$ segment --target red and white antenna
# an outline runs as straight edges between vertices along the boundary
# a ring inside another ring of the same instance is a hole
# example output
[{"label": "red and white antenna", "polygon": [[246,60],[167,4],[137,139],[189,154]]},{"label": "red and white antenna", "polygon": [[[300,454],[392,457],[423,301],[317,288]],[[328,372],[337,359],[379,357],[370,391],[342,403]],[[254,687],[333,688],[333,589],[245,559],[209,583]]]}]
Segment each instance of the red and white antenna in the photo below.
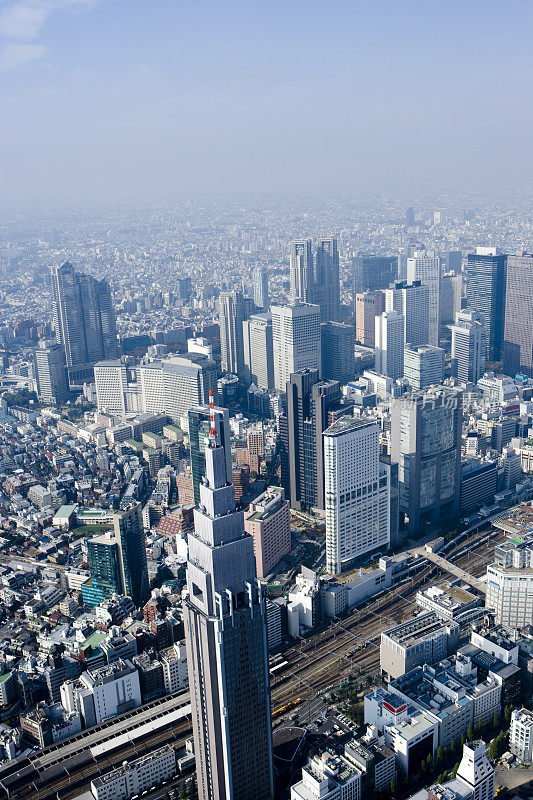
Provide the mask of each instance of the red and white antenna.
[{"label": "red and white antenna", "polygon": [[214,397],[213,390],[209,390],[209,398],[210,420],[210,431],[209,435],[212,442],[216,445],[216,431],[215,424],[214,401]]}]

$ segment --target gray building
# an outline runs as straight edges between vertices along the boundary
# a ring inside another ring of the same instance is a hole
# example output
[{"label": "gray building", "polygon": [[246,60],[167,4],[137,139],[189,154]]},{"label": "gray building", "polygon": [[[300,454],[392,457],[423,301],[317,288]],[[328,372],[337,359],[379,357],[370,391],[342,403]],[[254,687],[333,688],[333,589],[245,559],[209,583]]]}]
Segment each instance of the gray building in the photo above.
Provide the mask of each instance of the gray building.
[{"label": "gray building", "polygon": [[414,618],[381,632],[380,653],[380,666],[382,675],[388,680],[397,678],[425,663],[432,664],[439,662],[456,651],[459,643],[459,625],[452,620],[444,621],[433,611],[427,611]]},{"label": "gray building", "polygon": [[381,289],[385,289],[398,278],[398,260],[396,256],[369,256],[362,255],[355,258],[353,263],[354,267],[354,294],[368,290]]},{"label": "gray building", "polygon": [[281,426],[286,458],[282,465],[282,479],[291,507],[297,509],[325,508],[324,493],[324,473],[323,432],[329,427],[332,411],[350,408],[341,404],[341,393],[338,381],[319,381],[318,370],[303,370],[291,375],[291,379],[287,386],[287,412],[286,425]]},{"label": "gray building", "polygon": [[[200,485],[205,475],[205,451],[210,429],[210,410],[208,405],[200,405],[190,409],[188,413],[189,439],[191,468],[193,481],[194,501],[197,505],[200,500]],[[215,407],[214,411],[215,427],[218,438],[225,450],[226,456],[226,470],[228,483],[232,480],[231,435],[229,425],[229,412],[227,408]]]},{"label": "gray building", "polygon": [[245,380],[250,383],[254,383],[258,388],[270,390],[274,388],[274,366],[272,324],[272,316],[269,312],[264,314],[252,314],[249,319],[243,322],[244,355],[245,371]]},{"label": "gray building", "polygon": [[221,293],[219,299],[220,319],[221,366],[223,371],[240,376],[244,375],[243,321],[248,318],[253,309],[251,299],[243,296],[239,291]]},{"label": "gray building", "polygon": [[243,513],[236,511],[234,486],[228,482],[225,450],[218,443],[214,427],[205,451],[206,479],[200,486],[200,507],[194,510],[195,528],[188,538],[187,595],[183,605],[199,800],[219,800],[242,799],[271,800],[274,794],[266,620],[265,606],[256,574],[252,537],[245,535]]},{"label": "gray building", "polygon": [[486,504],[492,504],[497,490],[498,474],[498,461],[482,461],[478,459],[469,459],[461,464],[461,504],[460,509],[462,514],[469,514]]},{"label": "gray building", "polygon": [[299,239],[291,242],[290,251],[290,295],[293,300],[299,300],[303,302],[315,302],[311,299],[314,283],[314,269],[313,264],[312,239]]},{"label": "gray building", "polygon": [[114,311],[109,284],[106,280],[97,280],[91,276],[77,272],[67,260],[63,265],[51,269],[52,293],[52,302],[56,339],[64,348],[70,384],[80,384],[87,380],[92,380],[94,363],[100,360],[118,357],[118,344]]},{"label": "gray building", "polygon": [[38,397],[41,402],[59,405],[65,402],[69,396],[68,376],[66,366],[64,349],[62,345],[51,341],[41,341],[38,348],[34,350],[34,366]]},{"label": "gray building", "polygon": [[486,343],[486,334],[481,315],[475,311],[469,309],[457,313],[455,323],[451,328],[452,336],[451,355],[455,362],[455,373],[458,379],[465,383],[477,383],[484,373],[487,344]]},{"label": "gray building", "polygon": [[404,376],[409,382],[412,387],[416,389],[422,389],[434,385],[442,383],[444,378],[444,365],[445,357],[444,350],[438,347],[433,347],[428,345],[416,346],[406,343],[404,349]]},{"label": "gray building", "polygon": [[508,255],[507,262],[505,317],[503,351],[503,367],[506,374],[513,376],[519,373],[533,378],[533,255]]},{"label": "gray building", "polygon": [[460,476],[462,409],[462,392],[438,386],[430,391],[415,391],[394,400],[391,410],[391,459],[399,464],[400,513],[410,532],[416,532],[425,521],[438,520],[443,513],[452,518],[460,512]]},{"label": "gray building", "polygon": [[491,254],[480,252],[468,255],[467,262],[468,273],[466,291],[468,306],[480,314],[486,332],[487,360],[491,362],[500,361],[502,357],[506,298],[507,255],[496,255],[494,250]]},{"label": "gray building", "polygon": [[321,322],[340,321],[340,292],[339,259],[336,237],[319,238],[317,245],[315,260],[314,285],[314,301],[321,307]]},{"label": "gray building", "polygon": [[255,306],[259,309],[266,311],[268,310],[269,304],[268,274],[265,267],[261,267],[253,271],[252,281],[253,289],[253,298]]},{"label": "gray building", "polygon": [[326,322],[321,324],[321,351],[322,373],[323,379],[336,380],[344,384],[355,377],[355,357],[354,353],[355,341],[355,331],[353,326],[334,322]]}]

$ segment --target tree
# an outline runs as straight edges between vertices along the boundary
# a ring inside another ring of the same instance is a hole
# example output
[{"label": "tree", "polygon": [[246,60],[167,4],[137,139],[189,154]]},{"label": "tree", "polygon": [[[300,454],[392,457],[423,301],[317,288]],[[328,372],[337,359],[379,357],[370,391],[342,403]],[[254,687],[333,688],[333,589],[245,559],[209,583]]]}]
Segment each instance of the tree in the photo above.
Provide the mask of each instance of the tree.
[{"label": "tree", "polygon": [[466,738],[468,742],[472,742],[474,739],[474,733],[473,729],[471,725],[469,725],[467,729],[466,736]]},{"label": "tree", "polygon": [[511,720],[512,708],[510,705],[506,705],[504,709],[504,720],[507,726],[509,724]]},{"label": "tree", "polygon": [[492,727],[495,732],[498,728],[500,723],[500,719],[497,713],[495,712],[492,719]]},{"label": "tree", "polygon": [[498,749],[498,745],[497,738],[493,738],[489,746],[487,753],[489,758],[493,761],[497,760],[499,754]]},{"label": "tree", "polygon": [[457,774],[457,772],[459,768],[460,763],[461,762],[457,761],[452,770],[452,777],[455,778]]},{"label": "tree", "polygon": [[444,758],[443,752],[441,747],[439,746],[437,749],[435,759],[435,767],[438,768],[443,764]]},{"label": "tree", "polygon": [[396,783],[394,779],[392,779],[390,785],[390,790],[391,796],[395,797],[396,787]]}]

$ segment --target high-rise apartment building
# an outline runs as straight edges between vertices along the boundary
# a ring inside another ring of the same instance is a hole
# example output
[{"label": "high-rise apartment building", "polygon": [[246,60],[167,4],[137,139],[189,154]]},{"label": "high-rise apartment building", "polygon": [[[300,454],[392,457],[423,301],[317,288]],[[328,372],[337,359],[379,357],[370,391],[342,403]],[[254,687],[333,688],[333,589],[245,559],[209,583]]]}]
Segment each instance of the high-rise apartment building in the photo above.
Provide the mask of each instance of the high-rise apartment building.
[{"label": "high-rise apartment building", "polygon": [[513,376],[520,373],[533,378],[533,255],[507,255],[506,295],[503,352],[503,367],[506,374]]},{"label": "high-rise apartment building", "polygon": [[51,273],[54,323],[57,342],[63,345],[70,384],[80,384],[87,380],[92,380],[94,363],[102,359],[116,358],[118,354],[115,317],[109,284],[106,280],[97,280],[91,276],[77,272],[68,261],[61,266],[52,268]]},{"label": "high-rise apartment building", "polygon": [[324,433],[325,495],[326,517],[326,567],[329,572],[338,574],[354,565],[358,559],[378,550],[384,551],[388,549],[390,536],[389,524],[389,488],[387,467],[379,460],[379,425],[373,420],[345,416],[335,421]]},{"label": "high-rise apartment building", "polygon": [[495,249],[487,248],[477,248],[476,254],[469,254],[467,261],[468,270],[466,292],[469,307],[480,314],[485,328],[487,340],[487,361],[492,362],[499,362],[503,355],[503,346],[506,285],[507,255],[496,255]]},{"label": "high-rise apartment building", "polygon": [[323,379],[330,379],[345,383],[355,377],[355,332],[353,326],[335,322],[326,322],[321,324],[321,353],[322,375]]},{"label": "high-rise apartment building", "polygon": [[321,360],[320,310],[319,306],[313,304],[296,302],[286,306],[272,306],[272,316],[273,347],[274,359],[274,384],[277,391],[285,392],[287,383],[292,373],[305,369],[321,369]]},{"label": "high-rise apartment building", "polygon": [[380,374],[385,375],[395,380],[402,379],[404,372],[404,315],[396,311],[387,311],[375,319],[375,370]]},{"label": "high-rise apartment building", "polygon": [[408,342],[414,346],[429,344],[429,289],[418,281],[411,282],[405,281],[396,281],[389,289],[385,290],[385,311],[397,311],[404,315],[404,343]]},{"label": "high-rise apartment building", "polygon": [[354,260],[354,294],[374,290],[385,289],[398,278],[398,258],[395,256],[357,256]]},{"label": "high-rise apartment building", "polygon": [[90,580],[82,586],[83,601],[86,605],[95,606],[104,601],[122,593],[122,587],[119,570],[118,545],[112,532],[107,532],[87,540],[87,558],[89,566]]},{"label": "high-rise apartment building", "polygon": [[220,317],[221,366],[223,371],[240,376],[244,375],[243,321],[248,318],[253,309],[253,303],[251,299],[243,296],[238,290],[230,292],[222,292],[219,297]]},{"label": "high-rise apartment building", "polygon": [[434,385],[441,384],[444,379],[444,368],[445,354],[443,349],[437,347],[425,346],[413,346],[407,342],[404,349],[404,376],[412,387],[416,389],[422,389]]},{"label": "high-rise apartment building", "polygon": [[460,506],[460,478],[462,411],[462,392],[444,387],[423,391],[414,391],[394,400],[391,409],[391,460],[399,464],[400,513],[410,533],[418,530],[424,521],[436,520],[445,512],[450,519],[458,514]]},{"label": "high-rise apartment building", "polygon": [[[205,450],[209,440],[209,432],[211,427],[210,418],[210,410],[208,405],[203,404],[189,409],[188,420],[190,455],[194,497],[194,504],[200,503],[200,485],[205,475]],[[229,412],[227,408],[214,407],[215,427],[218,439],[226,454],[226,473],[227,481],[231,483],[232,470],[231,447],[231,434],[229,426]]]},{"label": "high-rise apartment building", "polygon": [[486,340],[486,334],[481,314],[471,309],[466,309],[457,313],[455,323],[451,328],[452,333],[451,354],[456,364],[456,375],[459,380],[465,383],[477,383],[485,371],[485,358],[487,349]]},{"label": "high-rise apartment building", "polygon": [[440,299],[442,268],[440,256],[431,251],[417,250],[412,257],[407,259],[407,279],[412,282],[419,280],[421,284],[427,286],[429,291],[429,333],[428,344],[438,347],[439,341],[440,313]]},{"label": "high-rise apartment building", "polygon": [[38,397],[41,402],[60,405],[67,401],[69,394],[68,376],[66,366],[64,348],[58,343],[42,340],[34,352],[34,372]]},{"label": "high-rise apartment building", "polygon": [[270,390],[274,388],[274,362],[273,345],[272,316],[269,312],[265,314],[253,314],[243,322],[244,355],[245,371],[245,380],[249,383],[253,383],[260,388]]},{"label": "high-rise apartment building", "polygon": [[355,335],[358,342],[366,346],[371,347],[375,347],[375,319],[385,311],[385,294],[380,290],[374,290],[355,294]]},{"label": "high-rise apartment building", "polygon": [[324,322],[340,320],[340,290],[339,257],[336,237],[318,239],[315,260],[314,285],[314,294],[312,302],[318,303],[321,310],[321,320]]},{"label": "high-rise apartment building", "polygon": [[299,300],[306,303],[311,301],[312,292],[314,284],[314,273],[312,243],[312,239],[299,239],[292,242],[290,248],[290,297],[294,300]]},{"label": "high-rise apartment building", "polygon": [[253,291],[253,300],[256,307],[264,311],[268,311],[269,303],[268,274],[266,267],[261,267],[253,271],[252,281]]},{"label": "high-rise apartment building", "polygon": [[194,532],[188,535],[187,596],[183,605],[199,800],[270,800],[274,795],[268,661],[265,606],[257,580],[252,537],[245,534],[243,512],[236,512],[234,486],[228,481],[226,452],[217,439],[213,413],[212,424],[205,453],[205,480],[200,486],[200,507],[194,510]]}]

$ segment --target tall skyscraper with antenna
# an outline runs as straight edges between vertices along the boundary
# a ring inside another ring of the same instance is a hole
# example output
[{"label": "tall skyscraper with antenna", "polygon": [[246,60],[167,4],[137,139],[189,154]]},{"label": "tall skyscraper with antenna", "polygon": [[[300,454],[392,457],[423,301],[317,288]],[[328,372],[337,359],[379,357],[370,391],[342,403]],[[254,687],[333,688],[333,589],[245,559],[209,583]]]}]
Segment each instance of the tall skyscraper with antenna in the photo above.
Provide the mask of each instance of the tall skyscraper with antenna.
[{"label": "tall skyscraper with antenna", "polygon": [[270,706],[265,606],[257,579],[252,537],[245,533],[243,512],[236,511],[234,486],[228,482],[225,449],[218,443],[213,402],[211,397],[211,427],[205,450],[205,477],[200,487],[200,502],[194,513],[194,532],[188,536],[187,596],[183,603],[199,800],[271,800],[274,795]]}]

